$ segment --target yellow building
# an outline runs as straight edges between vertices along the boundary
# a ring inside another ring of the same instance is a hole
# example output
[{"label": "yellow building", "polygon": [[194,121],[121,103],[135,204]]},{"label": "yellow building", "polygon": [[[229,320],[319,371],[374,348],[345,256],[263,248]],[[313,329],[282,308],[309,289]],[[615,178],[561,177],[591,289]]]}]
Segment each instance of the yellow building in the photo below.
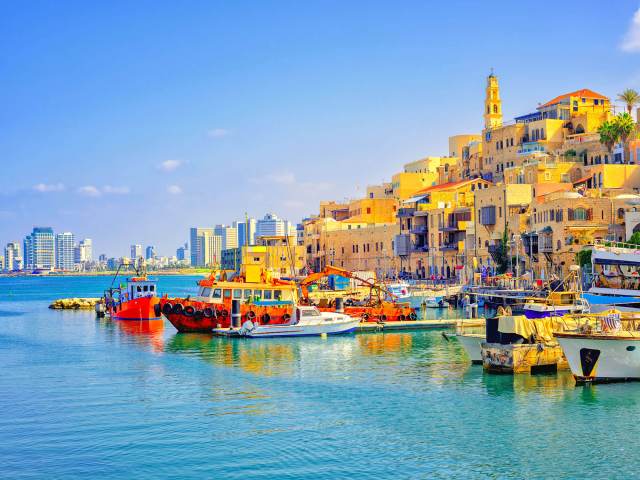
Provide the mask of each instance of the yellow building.
[{"label": "yellow building", "polygon": [[306,265],[306,256],[304,246],[298,245],[295,236],[266,236],[258,238],[258,245],[246,245],[239,248],[226,249],[222,251],[222,269],[230,271],[237,271],[244,275],[249,282],[258,281],[264,272],[275,278],[295,276],[301,274]]}]

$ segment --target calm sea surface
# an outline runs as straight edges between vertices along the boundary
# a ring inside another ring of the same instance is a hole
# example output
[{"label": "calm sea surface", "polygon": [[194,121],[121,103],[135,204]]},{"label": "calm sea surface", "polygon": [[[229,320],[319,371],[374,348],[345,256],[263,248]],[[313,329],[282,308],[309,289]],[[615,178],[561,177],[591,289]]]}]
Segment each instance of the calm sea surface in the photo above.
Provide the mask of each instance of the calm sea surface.
[{"label": "calm sea surface", "polygon": [[[169,322],[151,327],[95,319],[93,312],[64,312],[47,310],[48,303],[57,297],[98,296],[112,281],[108,277],[0,278],[0,478],[235,478],[239,479],[434,478],[619,478],[636,476],[640,466],[640,383],[576,388],[569,374],[512,377],[483,374],[482,368],[469,365],[458,343],[445,341],[440,331],[384,334],[364,334],[330,338],[231,340],[193,334],[177,334]],[[193,293],[196,277],[160,277],[160,289],[171,294]]]}]

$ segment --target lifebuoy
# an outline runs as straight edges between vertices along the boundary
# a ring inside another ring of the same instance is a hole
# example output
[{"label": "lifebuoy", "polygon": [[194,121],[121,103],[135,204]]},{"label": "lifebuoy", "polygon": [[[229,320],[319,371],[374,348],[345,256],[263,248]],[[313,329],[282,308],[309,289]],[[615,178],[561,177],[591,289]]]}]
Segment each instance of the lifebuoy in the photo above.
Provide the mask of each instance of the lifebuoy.
[{"label": "lifebuoy", "polygon": [[283,314],[282,318],[284,322],[288,322],[290,320],[291,316],[288,313],[284,313],[286,314]]},{"label": "lifebuoy", "polygon": [[256,318],[256,315],[254,311],[248,311],[246,315],[246,319],[252,321]]},{"label": "lifebuoy", "polygon": [[162,313],[161,308],[159,303],[158,303],[154,305],[154,313],[156,317],[159,317],[161,314]]},{"label": "lifebuoy", "polygon": [[173,307],[172,312],[174,314],[182,314],[184,310],[184,308],[182,304],[178,303]]},{"label": "lifebuoy", "polygon": [[413,321],[417,320],[417,316],[415,312],[413,312],[409,314],[409,319]]},{"label": "lifebuoy", "polygon": [[189,305],[188,305],[185,307],[183,312],[185,316],[190,317],[194,316],[195,312],[195,308],[193,306]]},{"label": "lifebuoy", "polygon": [[268,313],[264,313],[261,317],[262,322],[266,324],[270,322],[271,318],[271,317]]},{"label": "lifebuoy", "polygon": [[362,320],[366,322],[367,320],[368,322],[369,316],[367,313],[364,313],[361,318],[362,318]]},{"label": "lifebuoy", "polygon": [[165,303],[162,307],[162,312],[166,315],[168,315],[172,313],[173,309],[173,307],[171,303]]},{"label": "lifebuoy", "polygon": [[228,311],[225,309],[223,309],[219,311],[219,315],[223,317],[224,318],[226,318],[228,315]]},{"label": "lifebuoy", "polygon": [[205,318],[212,318],[214,314],[213,308],[207,307],[203,309],[202,313]]}]

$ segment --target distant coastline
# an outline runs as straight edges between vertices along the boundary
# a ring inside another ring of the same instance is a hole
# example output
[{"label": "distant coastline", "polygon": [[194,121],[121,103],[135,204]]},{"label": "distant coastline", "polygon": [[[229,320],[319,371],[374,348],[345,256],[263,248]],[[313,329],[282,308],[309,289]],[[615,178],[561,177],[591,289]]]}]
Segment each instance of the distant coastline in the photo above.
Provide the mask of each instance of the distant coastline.
[{"label": "distant coastline", "polygon": [[[41,273],[23,272],[0,273],[0,277],[74,277],[97,276],[114,276],[117,271],[99,271],[95,272],[39,272]],[[177,276],[188,275],[205,277],[209,275],[209,271],[186,269],[178,269],[174,270],[165,270],[154,272],[148,272],[149,275],[154,276]],[[119,275],[124,276],[131,275],[132,271],[121,271]]]}]

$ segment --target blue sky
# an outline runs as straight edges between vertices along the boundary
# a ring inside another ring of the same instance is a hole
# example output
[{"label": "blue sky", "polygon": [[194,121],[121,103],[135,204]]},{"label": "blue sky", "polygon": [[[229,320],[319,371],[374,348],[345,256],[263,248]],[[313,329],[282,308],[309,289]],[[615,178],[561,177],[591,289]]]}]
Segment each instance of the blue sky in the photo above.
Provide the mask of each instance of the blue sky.
[{"label": "blue sky", "polygon": [[587,87],[612,97],[626,87],[640,88],[640,2],[636,1],[527,2],[293,2],[158,2],[4,2],[0,19],[0,179],[0,243],[22,238],[36,224],[94,239],[95,254],[127,255],[130,243],[156,244],[160,254],[172,255],[193,225],[206,226],[273,211],[294,221],[316,211],[318,200],[359,197],[368,185],[386,180],[405,163],[427,155],[446,154],[448,135],[481,131],[485,78],[492,66],[500,79],[505,118],[532,111],[538,103],[571,90]]}]

